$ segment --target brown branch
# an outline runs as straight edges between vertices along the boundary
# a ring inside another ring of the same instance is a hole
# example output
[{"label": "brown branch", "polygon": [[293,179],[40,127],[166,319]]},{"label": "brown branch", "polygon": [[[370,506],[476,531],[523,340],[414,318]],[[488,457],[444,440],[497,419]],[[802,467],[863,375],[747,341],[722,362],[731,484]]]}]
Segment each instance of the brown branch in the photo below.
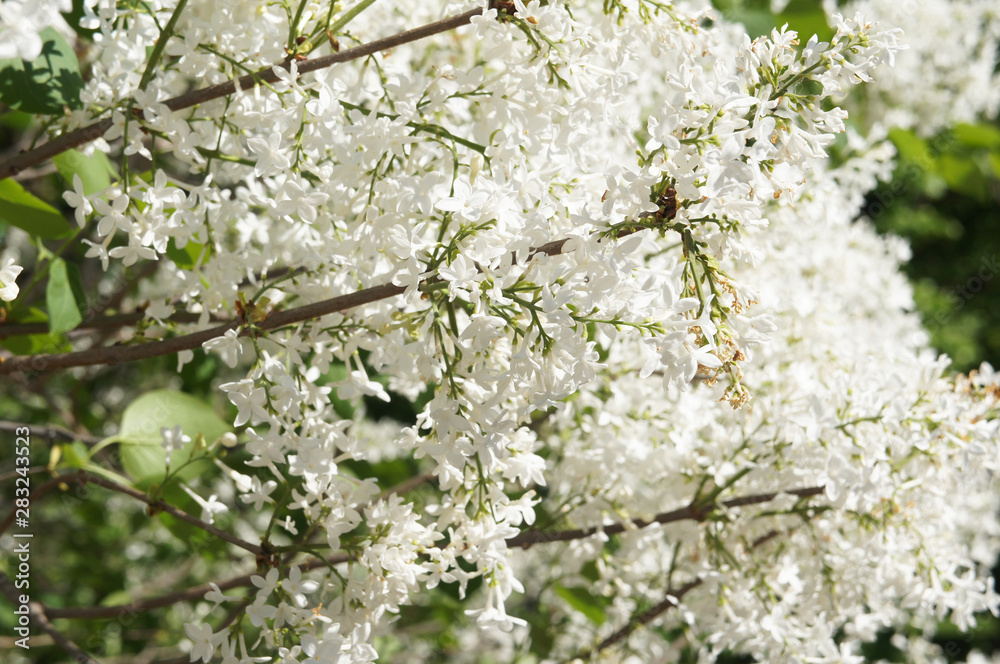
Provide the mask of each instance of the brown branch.
[{"label": "brown branch", "polygon": [[[702,521],[716,509],[712,504],[699,506],[693,504],[676,510],[659,514],[650,520],[638,520],[627,524],[617,524],[581,529],[567,530],[551,532],[527,531],[507,540],[508,547],[513,548],[519,547],[525,549],[537,544],[583,539],[599,533],[614,535],[633,529],[641,529],[655,523],[664,524],[688,519]],[[748,495],[727,500],[720,503],[723,507],[732,508],[769,502],[781,494],[788,494],[804,498],[821,494],[825,491],[824,485],[805,488],[787,490],[779,492]]]},{"label": "brown branch", "polygon": [[[634,617],[627,623],[605,639],[593,649],[585,651],[575,656],[572,661],[582,660],[586,661],[598,653],[624,640],[637,629],[650,623],[669,609],[679,606],[679,602],[689,592],[703,583],[703,579],[696,578],[676,590],[668,589],[665,598],[656,605]],[[752,550],[757,548],[777,537],[781,534],[778,530],[773,530],[754,541],[749,548]]]},{"label": "brown branch", "polygon": [[436,475],[428,474],[417,475],[406,480],[400,482],[394,486],[387,489],[380,494],[377,499],[384,500],[395,494],[404,494],[424,484],[436,480]]},{"label": "brown branch", "polygon": [[[98,317],[83,322],[70,332],[75,333],[87,330],[99,330],[112,329],[134,325],[147,318],[143,310]],[[14,323],[10,324],[0,324],[0,339],[11,337],[38,334],[48,334],[50,331],[48,323]],[[165,319],[166,322],[181,323],[196,323],[201,320],[200,314],[178,312]],[[225,322],[219,319],[209,319],[215,322]]]},{"label": "brown branch", "polygon": [[656,605],[636,616],[618,630],[605,639],[593,649],[578,654],[572,661],[582,660],[587,661],[594,655],[612,646],[626,638],[639,627],[649,623],[668,610],[679,605],[680,600],[689,592],[703,583],[702,579],[695,579],[676,590],[668,589],[666,597]]},{"label": "brown branch", "polygon": [[108,346],[61,354],[53,354],[7,358],[0,363],[0,376],[24,371],[41,372],[80,366],[86,366],[134,361],[172,354],[199,347],[205,342],[222,335],[229,329],[236,329],[238,322],[231,322],[210,329],[166,340],[127,346]]},{"label": "brown branch", "polygon": [[29,428],[32,436],[44,438],[51,443],[57,439],[62,439],[68,441],[79,441],[88,444],[95,444],[104,439],[99,436],[77,433],[67,428],[56,425],[45,425],[29,424],[6,421],[0,421],[0,431],[9,432],[13,432],[20,428]]},{"label": "brown branch", "polygon": [[264,554],[263,548],[248,542],[230,533],[226,532],[171,505],[161,500],[153,500],[145,493],[91,473],[81,472],[69,480],[81,483],[91,483],[134,498],[145,503],[154,511],[162,511],[199,528],[223,540],[259,556]]},{"label": "brown branch", "polygon": [[[150,599],[141,599],[127,604],[108,606],[51,608],[46,611],[51,618],[94,619],[112,618],[120,615],[167,607],[180,602],[202,599],[212,588],[208,583]],[[349,554],[339,554],[325,558],[312,558],[298,565],[303,572],[331,565],[341,564],[353,559]],[[252,577],[260,575],[255,572],[234,577],[214,584],[223,592],[231,589],[252,585]]]},{"label": "brown branch", "polygon": [[16,175],[25,169],[52,158],[68,150],[93,141],[103,136],[113,124],[111,118],[105,118],[82,128],[63,134],[48,142],[36,148],[23,152],[0,164],[0,180]]},{"label": "brown branch", "polygon": [[[28,498],[32,502],[59,485],[73,483],[90,483],[130,496],[145,503],[155,511],[164,511],[175,517],[202,529],[228,542],[257,555],[263,555],[264,551],[261,547],[250,543],[236,536],[221,530],[212,525],[185,512],[161,500],[154,501],[145,493],[91,473],[79,471],[72,474],[54,477],[41,485]],[[0,525],[0,533],[4,532],[14,520],[16,511],[12,510]]]},{"label": "brown branch", "polygon": [[[47,615],[45,606],[37,602],[28,602],[28,609],[31,622],[48,634],[51,638],[57,644],[79,664],[98,664],[98,662],[65,636],[51,624]],[[19,594],[14,585],[6,574],[0,571],[0,589],[14,607],[20,607]]]},{"label": "brown branch", "polygon": [[[134,614],[143,611],[170,606],[177,603],[202,599],[212,588],[208,583],[158,597],[149,599],[142,599],[126,604],[111,606],[48,608],[47,613],[53,619],[67,618],[72,619],[95,619],[112,618],[123,615]],[[245,574],[217,583],[219,589],[224,592],[234,588],[252,585],[251,578],[254,574]]]},{"label": "brown branch", "polygon": [[48,471],[48,467],[45,465],[30,466],[26,471],[23,468],[14,470],[4,474],[0,475],[0,483],[6,482],[17,477],[23,477],[26,475],[34,475],[43,473]]},{"label": "brown branch", "polygon": [[[170,606],[177,603],[200,599],[212,589],[210,585],[205,584],[150,599],[142,599],[126,604],[109,606],[50,608],[46,610],[51,618],[92,619],[111,618],[125,614],[130,614]],[[351,559],[350,554],[339,554],[325,558],[312,558],[299,565],[303,572],[331,565],[341,564]],[[432,475],[420,475],[390,488],[379,497],[386,497],[394,493],[403,493],[434,479]],[[216,584],[222,592],[239,587],[252,585],[251,578],[257,574],[245,574],[220,582]]]},{"label": "brown branch", "polygon": [[[70,332],[71,334],[90,330],[114,329],[134,325],[146,319],[145,310],[145,304],[136,311],[103,316],[98,316],[96,311],[89,315],[75,328]],[[0,322],[0,339],[11,337],[38,334],[48,334],[50,330],[48,323],[10,323]],[[163,320],[172,323],[198,323],[201,319],[201,315],[187,312],[177,312]],[[297,268],[279,267],[267,272],[267,279],[282,277],[290,273],[305,273],[304,268]],[[212,316],[209,321],[219,323],[227,322],[228,320]],[[245,279],[240,286],[246,286],[256,282]],[[262,281],[263,277],[257,274],[256,281]],[[110,307],[104,306],[102,310]]]},{"label": "brown branch", "polygon": [[[205,342],[223,335],[229,330],[238,328],[242,323],[237,319],[209,329],[165,340],[126,346],[109,346],[68,353],[14,357],[0,361],[0,375],[7,375],[23,371],[49,371],[75,367],[136,361],[200,348]],[[406,288],[389,283],[295,308],[273,313],[255,326],[258,330],[266,331],[327,315],[403,294]],[[531,256],[542,254],[552,256],[561,253],[569,239],[563,239],[548,243],[532,251]],[[421,281],[422,286],[431,282],[436,278],[432,276]],[[244,329],[240,336],[248,336],[252,330]]]},{"label": "brown branch", "polygon": [[[134,361],[172,354],[201,347],[205,342],[225,334],[228,330],[240,327],[244,322],[237,319],[210,329],[166,340],[128,346],[99,347],[71,353],[0,358],[0,375],[7,375],[23,371],[48,371],[73,367]],[[406,288],[389,283],[292,309],[274,313],[255,325],[255,330],[265,331],[308,320],[402,294]],[[529,250],[528,261],[539,255],[553,256],[561,254],[572,238],[562,238]],[[639,219],[652,218],[659,222],[673,218],[677,207],[660,207],[657,212],[642,213]],[[618,239],[644,229],[640,226],[622,225],[611,229],[613,238]],[[438,281],[436,276],[429,276],[419,282],[421,289]],[[241,337],[249,335],[255,331],[245,327],[241,332]]]},{"label": "brown branch", "polygon": [[[297,72],[301,75],[329,67],[333,65],[365,57],[469,24],[474,17],[482,15],[483,11],[477,8],[458,15],[353,48],[297,63]],[[85,127],[61,135],[37,148],[23,152],[0,164],[0,180],[17,174],[27,168],[34,166],[67,150],[93,141],[104,135],[112,125],[112,119],[106,118]],[[184,109],[227,96],[263,83],[277,83],[279,79],[272,66],[257,72],[221,83],[189,92],[164,101],[164,105],[174,111]],[[289,71],[291,65],[288,60],[275,65]]]},{"label": "brown branch", "polygon": [[570,238],[564,238],[564,239],[553,241],[545,244],[537,248],[532,249],[529,255],[529,259],[539,254],[544,254],[550,256],[558,255],[562,253],[567,242],[569,242]]},{"label": "brown branch", "polygon": [[[48,615],[52,618],[100,619],[165,607],[181,602],[200,599],[212,589],[210,585],[205,584],[154,598],[137,600],[128,604],[113,606],[48,608]],[[527,548],[536,543],[562,541],[585,538],[595,533],[597,528],[556,533],[523,533],[507,540],[508,548]],[[722,503],[729,507],[742,506],[770,501],[782,493],[804,497],[817,495],[823,491],[824,487],[812,487],[774,493],[753,495],[735,498]],[[318,568],[345,563],[352,559],[351,554],[343,553],[323,558],[312,558],[299,565],[303,572]],[[634,522],[638,527],[696,517],[693,511],[687,516],[679,516],[691,508],[665,513],[650,521]],[[234,577],[215,584],[223,591],[252,584],[251,578],[256,575],[252,573]],[[387,493],[404,491],[432,478],[420,476],[390,489]],[[625,531],[623,526],[607,526],[602,531],[609,534]],[[679,600],[690,589],[686,586],[671,595]],[[752,548],[759,546],[772,537],[774,533],[753,543]],[[664,605],[660,613],[670,607]]]},{"label": "brown branch", "polygon": [[[242,322],[235,320],[209,329],[166,340],[127,346],[109,346],[68,353],[17,357],[9,358],[0,363],[0,376],[23,371],[49,371],[73,367],[136,361],[200,348],[205,342],[223,335],[229,330],[238,328]],[[265,331],[319,317],[402,294],[406,289],[390,283],[288,310],[276,312],[257,324],[257,328]],[[249,335],[251,330],[245,329],[241,336]]]}]

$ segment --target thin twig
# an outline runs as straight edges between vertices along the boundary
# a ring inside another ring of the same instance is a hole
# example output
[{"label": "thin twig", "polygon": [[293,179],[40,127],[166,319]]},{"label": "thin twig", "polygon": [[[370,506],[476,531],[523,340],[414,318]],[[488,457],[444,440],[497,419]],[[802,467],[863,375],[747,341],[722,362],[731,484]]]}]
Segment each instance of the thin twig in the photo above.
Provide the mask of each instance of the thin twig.
[{"label": "thin twig", "polygon": [[[106,606],[49,608],[47,613],[51,618],[92,619],[112,618],[124,614],[132,614],[153,609],[167,607],[181,602],[202,599],[213,588],[208,583],[197,586],[154,598],[137,600],[128,604]],[[324,558],[311,558],[298,566],[302,571],[306,571],[347,562],[353,558],[348,554],[340,554]],[[234,577],[214,584],[223,592],[231,589],[252,585],[252,579],[258,573],[251,573]]]},{"label": "thin twig", "polygon": [[[113,617],[126,613],[134,613],[169,606],[176,603],[202,598],[211,588],[208,584],[203,585],[151,599],[138,600],[129,604],[115,606],[50,608],[47,613],[53,618],[71,618],[96,619]],[[548,538],[540,537],[546,533],[523,533],[506,541],[509,548],[521,547],[526,548],[534,544],[587,538],[594,533],[594,529],[548,533]],[[823,486],[764,494],[758,494],[731,499],[722,504],[730,507],[768,502],[783,493],[803,497],[817,495],[823,491]],[[343,553],[323,558],[311,558],[300,564],[300,570],[305,571],[345,563],[352,559],[352,554]],[[246,574],[217,583],[220,591],[251,585],[254,574]],[[649,522],[636,522],[637,526],[642,527],[656,523],[670,522],[670,515],[679,514],[682,510],[661,514]],[[388,491],[395,492],[413,488],[408,480]],[[622,532],[624,528],[609,526],[603,529],[604,533]],[[752,544],[753,549],[768,540],[762,538]],[[417,486],[417,479],[426,481],[422,475],[411,481]],[[526,545],[526,535],[530,535],[532,541]],[[683,595],[672,594],[677,599]],[[696,518],[692,515],[683,518]]]},{"label": "thin twig", "polygon": [[103,440],[102,437],[90,434],[82,433],[77,433],[67,428],[56,425],[44,425],[30,424],[6,421],[0,421],[0,431],[7,432],[14,432],[18,429],[27,428],[30,430],[32,436],[37,438],[40,437],[52,442],[59,438],[68,441],[79,441],[88,444],[95,444]]},{"label": "thin twig", "polygon": [[[165,340],[134,345],[101,347],[69,353],[0,358],[0,376],[24,372],[42,372],[81,366],[111,365],[173,354],[201,347],[206,342],[244,325],[244,321],[236,319],[209,329]],[[248,336],[256,331],[266,331],[316,318],[403,294],[407,288],[389,283],[291,309],[273,313],[250,329],[245,326],[239,336]],[[531,249],[528,255],[528,261],[539,255],[556,256],[564,251],[571,238],[562,238]],[[438,276],[430,275],[419,282],[420,289],[436,283]],[[638,231],[636,227],[617,232],[614,238],[621,238]],[[653,213],[643,213],[640,217],[651,217]]]},{"label": "thin twig", "polygon": [[[354,48],[296,63],[298,74],[302,75],[341,63],[362,58],[469,24],[474,17],[482,15],[483,10],[478,8],[464,13],[388,37],[376,40]],[[68,150],[93,141],[103,136],[112,125],[112,119],[105,118],[85,127],[63,134],[36,148],[19,154],[0,164],[0,180],[14,175]],[[287,61],[229,81],[192,91],[164,101],[164,105],[175,111],[198,105],[264,84],[276,83],[280,80],[274,68],[291,69],[291,62]]]},{"label": "thin twig", "polygon": [[[71,331],[74,333],[91,330],[113,329],[135,325],[146,318],[145,311],[140,311],[95,317],[88,321],[84,321]],[[0,324],[0,339],[11,337],[39,334],[46,334],[50,332],[49,323],[14,323],[10,324]],[[175,323],[196,323],[201,320],[201,315],[184,312],[178,312],[164,320]],[[224,322],[218,320],[214,322]]]},{"label": "thin twig", "polygon": [[0,483],[6,482],[17,477],[24,477],[30,475],[40,474],[49,471],[48,467],[44,465],[38,465],[36,466],[31,466],[25,470],[23,467],[4,474],[0,476]]},{"label": "thin twig", "polygon": [[[265,553],[262,548],[224,531],[161,500],[154,501],[145,493],[91,473],[78,471],[72,474],[57,476],[40,485],[31,495],[29,500],[33,502],[54,488],[61,485],[91,483],[129,496],[148,504],[153,510],[166,512],[177,518],[200,528],[228,542],[257,555]],[[15,519],[16,510],[12,510],[0,525],[0,533],[4,532]]]},{"label": "thin twig", "polygon": [[[28,607],[31,622],[48,634],[51,638],[57,644],[79,664],[99,664],[95,659],[86,653],[78,646],[70,640],[52,625],[46,613],[46,607],[38,602],[29,602]],[[21,606],[17,589],[6,574],[0,571],[0,589],[14,607]]]},{"label": "thin twig", "polygon": [[694,579],[678,589],[668,589],[666,596],[661,602],[635,617],[591,650],[578,654],[572,661],[580,660],[587,661],[594,655],[612,646],[626,638],[639,627],[647,624],[668,610],[679,605],[680,600],[689,592],[703,583],[703,579]]},{"label": "thin twig", "polygon": [[[677,590],[668,589],[663,600],[656,605],[634,617],[595,647],[577,654],[571,661],[587,661],[595,655],[625,639],[637,629],[650,623],[669,609],[679,606],[680,600],[689,592],[703,583],[703,579],[697,578],[692,580]],[[754,550],[782,534],[777,530],[772,530],[752,543],[748,549]]]},{"label": "thin twig", "polygon": [[[169,606],[181,602],[199,599],[212,589],[209,584],[202,585],[150,599],[137,600],[128,604],[112,606],[48,608],[48,615],[53,618],[99,619],[108,618]],[[351,559],[350,554],[339,554],[323,558],[312,558],[301,564],[300,569],[307,571],[331,565],[341,564]],[[396,493],[404,493],[434,479],[433,475],[421,475],[399,483],[385,492],[379,497],[384,497]],[[216,584],[221,591],[251,585],[254,574],[245,574],[220,582]]]},{"label": "thin twig", "polygon": [[106,364],[112,365],[123,362],[128,362],[177,353],[182,351],[200,347],[203,343],[222,335],[230,329],[235,329],[239,324],[235,321],[202,331],[166,340],[127,346],[109,346],[62,354],[53,354],[7,358],[0,363],[0,376],[21,372],[36,372],[49,371],[73,367]]},{"label": "thin twig", "polygon": [[164,512],[195,526],[232,544],[259,556],[264,554],[263,548],[246,541],[230,533],[226,532],[171,505],[161,500],[153,500],[145,493],[91,473],[81,472],[70,478],[71,481],[84,482],[97,485],[132,497],[145,503],[155,510]]},{"label": "thin twig", "polygon": [[[116,301],[110,301],[108,305],[102,306],[99,310],[89,312],[82,322],[68,334],[79,333],[94,329],[114,329],[134,325],[146,319],[144,304],[137,311],[101,316],[97,315],[101,311],[114,307]],[[48,334],[50,330],[49,323],[10,323],[0,322],[0,339],[11,337],[38,334]],[[163,320],[168,323],[180,323],[187,324],[199,322],[202,318],[201,314],[182,312],[176,312]],[[277,267],[266,271],[266,279],[275,279],[293,273],[297,274],[305,272],[304,268]],[[265,279],[265,275],[256,275],[253,279],[247,278],[241,282],[240,287],[257,284]],[[228,322],[228,319],[211,316],[209,320],[216,323]],[[150,264],[156,266],[155,262]]]},{"label": "thin twig", "polygon": [[[134,345],[101,347],[69,353],[13,357],[0,361],[0,375],[7,375],[23,371],[50,371],[74,367],[129,362],[176,353],[201,347],[205,342],[223,335],[230,329],[237,329],[242,321],[234,320],[209,329],[165,340]],[[295,308],[273,313],[256,325],[257,330],[266,331],[316,318],[403,294],[407,288],[389,283]],[[551,242],[533,251],[531,255],[543,254],[551,256],[560,253],[569,239],[564,239]],[[422,287],[436,278],[430,275],[421,282]],[[240,336],[248,336],[252,330],[244,329]]]},{"label": "thin twig", "polygon": [[[128,362],[177,353],[198,348],[208,341],[223,335],[229,330],[239,328],[241,321],[235,320],[209,329],[165,340],[134,345],[101,347],[69,353],[16,357],[8,358],[0,363],[0,376],[25,371],[49,371],[73,367]],[[395,296],[405,292],[405,288],[390,283],[288,310],[276,312],[256,325],[257,329],[265,331],[319,317]],[[241,335],[248,336],[252,330],[244,329]]]},{"label": "thin twig", "polygon": [[[648,521],[639,520],[626,524],[617,524],[581,529],[567,530],[551,532],[527,531],[507,540],[508,548],[518,547],[526,549],[536,544],[583,539],[599,533],[607,535],[616,535],[632,529],[641,529],[655,523],[664,524],[684,520],[704,520],[716,508],[711,505],[703,506],[689,505],[679,509],[659,514]],[[732,508],[769,502],[782,493],[797,496],[802,498],[818,495],[825,491],[824,485],[805,488],[785,490],[780,492],[748,495],[731,499],[721,502],[722,507]]]},{"label": "thin twig", "polygon": [[392,495],[397,494],[404,494],[426,483],[433,481],[437,477],[432,474],[421,474],[403,481],[384,491],[378,496],[378,499],[386,499]]},{"label": "thin twig", "polygon": [[[166,607],[181,602],[202,599],[212,588],[208,583],[167,594],[156,598],[142,599],[126,604],[111,606],[73,607],[52,607],[47,610],[48,615],[53,619],[95,619],[112,618],[124,615],[130,615],[153,609]],[[252,584],[251,579],[256,574],[245,574],[214,584],[223,592],[235,588],[247,586]]]}]

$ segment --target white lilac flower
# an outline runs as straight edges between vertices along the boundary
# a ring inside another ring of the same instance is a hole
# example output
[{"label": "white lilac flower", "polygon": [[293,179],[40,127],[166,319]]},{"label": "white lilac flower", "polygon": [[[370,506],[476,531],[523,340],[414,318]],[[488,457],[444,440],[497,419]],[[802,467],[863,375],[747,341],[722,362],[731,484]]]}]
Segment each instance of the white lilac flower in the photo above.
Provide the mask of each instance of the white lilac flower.
[{"label": "white lilac flower", "polygon": [[93,207],[84,191],[81,179],[78,173],[74,173],[73,178],[73,190],[65,192],[63,195],[64,200],[75,210],[74,216],[77,223],[82,229],[85,225],[87,216],[93,211]]},{"label": "white lilac flower", "polygon": [[201,497],[184,484],[181,488],[202,508],[201,519],[210,524],[214,523],[215,515],[228,513],[228,507],[217,499],[219,498],[215,495],[211,495],[207,500]]},{"label": "white lilac flower", "polygon": [[13,258],[6,258],[0,271],[0,299],[7,301],[12,301],[16,299],[19,293],[19,288],[16,282],[17,276],[24,270],[22,266],[16,264]]},{"label": "white lilac flower", "polygon": [[191,438],[183,433],[180,425],[171,428],[163,427],[160,432],[162,438],[161,443],[166,453],[166,463],[169,465],[172,452],[183,449],[184,445],[191,442]]},{"label": "white lilac flower", "polygon": [[291,166],[291,162],[281,149],[282,135],[275,131],[266,139],[254,138],[248,139],[248,147],[257,157],[255,171],[258,176],[275,174],[286,171]]},{"label": "white lilac flower", "polygon": [[213,656],[216,649],[220,644],[222,639],[225,639],[225,633],[215,634],[209,624],[205,623],[189,623],[185,625],[185,630],[188,636],[192,641],[192,645],[190,655],[192,662],[200,660],[203,662],[209,662]]},{"label": "white lilac flower", "polygon": [[231,329],[226,331],[223,335],[204,342],[203,347],[208,350],[218,353],[223,362],[230,367],[235,367],[238,361],[238,358],[242,351],[242,346],[236,329]]},{"label": "white lilac flower", "polygon": [[42,51],[43,43],[39,33],[48,26],[58,26],[60,32],[69,32],[70,28],[63,19],[61,14],[72,10],[72,0],[42,0],[38,2],[27,2],[23,0],[6,0],[0,7],[0,59],[18,58],[30,62],[38,58]]}]

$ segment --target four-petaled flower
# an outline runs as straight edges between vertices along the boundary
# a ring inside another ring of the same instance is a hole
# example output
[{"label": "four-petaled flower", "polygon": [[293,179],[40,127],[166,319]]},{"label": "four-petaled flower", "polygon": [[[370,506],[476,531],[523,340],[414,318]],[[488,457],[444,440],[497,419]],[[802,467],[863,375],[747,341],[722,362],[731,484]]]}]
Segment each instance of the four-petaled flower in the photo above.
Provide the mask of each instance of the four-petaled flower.
[{"label": "four-petaled flower", "polygon": [[162,427],[160,432],[162,439],[162,445],[166,453],[166,462],[169,466],[172,452],[183,448],[185,444],[191,442],[191,438],[183,433],[180,424],[172,428]]},{"label": "four-petaled flower", "polygon": [[291,167],[291,161],[281,150],[282,135],[278,132],[272,132],[266,140],[261,138],[250,138],[247,142],[249,148],[257,157],[255,173],[258,177],[275,174],[286,171]]},{"label": "four-petaled flower", "polygon": [[475,222],[483,216],[484,210],[490,200],[490,195],[484,191],[474,191],[472,187],[463,180],[455,180],[454,185],[454,195],[440,200],[434,205],[437,209],[447,212],[455,212],[468,221]]},{"label": "four-petaled flower", "polygon": [[21,266],[15,264],[14,259],[9,258],[4,261],[3,267],[0,270],[0,299],[7,301],[12,301],[17,298],[19,292],[19,288],[16,283],[16,279],[23,269]]}]

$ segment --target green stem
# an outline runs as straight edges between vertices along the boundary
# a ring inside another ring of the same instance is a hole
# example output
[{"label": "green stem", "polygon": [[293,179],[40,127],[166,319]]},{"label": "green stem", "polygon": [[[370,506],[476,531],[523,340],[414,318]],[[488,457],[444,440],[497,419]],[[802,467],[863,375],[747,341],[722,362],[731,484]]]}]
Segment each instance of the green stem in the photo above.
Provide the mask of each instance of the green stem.
[{"label": "green stem", "polygon": [[335,34],[349,23],[349,22],[375,2],[375,0],[362,0],[341,16],[328,29],[331,34]]},{"label": "green stem", "polygon": [[299,4],[294,17],[289,24],[289,34],[287,44],[287,49],[289,53],[295,53],[297,49],[296,39],[298,35],[298,25],[308,0],[300,0]]},{"label": "green stem", "polygon": [[236,163],[248,166],[253,166],[257,163],[249,159],[223,153],[219,151],[200,147],[196,147],[196,151],[204,157],[208,159],[215,159],[228,162]]},{"label": "green stem", "polygon": [[[447,139],[464,146],[481,154],[489,160],[486,156],[486,147],[455,135],[443,127],[434,124],[420,123],[410,121],[405,125],[419,132],[423,132]],[[348,102],[340,100],[340,105],[349,110],[356,110],[367,116],[373,112],[370,109]],[[378,118],[384,117],[393,120],[398,119],[398,115],[376,112]]]},{"label": "green stem", "polygon": [[144,91],[152,77],[156,66],[165,48],[167,42],[172,35],[175,27],[187,3],[187,0],[179,0],[168,22],[161,32],[154,46],[145,70],[139,84],[139,89]]}]

